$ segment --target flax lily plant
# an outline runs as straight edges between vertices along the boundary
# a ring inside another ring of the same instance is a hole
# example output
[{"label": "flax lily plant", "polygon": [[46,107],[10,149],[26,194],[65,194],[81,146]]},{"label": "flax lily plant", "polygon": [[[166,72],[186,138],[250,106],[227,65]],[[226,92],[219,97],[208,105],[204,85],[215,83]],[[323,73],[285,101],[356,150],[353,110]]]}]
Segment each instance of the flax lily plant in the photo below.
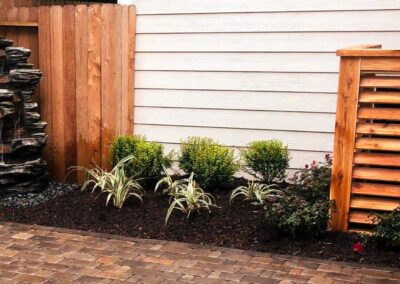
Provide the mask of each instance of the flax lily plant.
[{"label": "flax lily plant", "polygon": [[264,205],[267,199],[271,198],[275,198],[282,193],[279,189],[278,191],[278,186],[273,184],[269,185],[257,183],[253,181],[248,183],[248,186],[242,186],[238,187],[231,192],[229,200],[231,204],[236,197],[243,196],[245,200],[253,201],[252,204],[257,205]]},{"label": "flax lily plant", "polygon": [[135,157],[131,156],[127,156],[127,157],[119,161],[109,173],[96,164],[93,169],[78,166],[69,168],[67,175],[74,171],[85,171],[85,180],[81,189],[83,191],[87,190],[92,186],[92,193],[99,190],[101,194],[107,194],[106,205],[107,207],[110,201],[112,201],[114,206],[121,209],[125,202],[128,198],[133,197],[143,201],[144,190],[138,182],[138,181],[133,178],[126,175],[125,166]]},{"label": "flax lily plant", "polygon": [[185,183],[187,183],[188,179],[176,180],[174,181],[170,175],[168,174],[167,170],[163,164],[163,172],[164,170],[165,177],[164,177],[158,181],[155,187],[155,193],[159,189],[164,185],[167,186],[163,189],[163,193],[176,198],[179,196],[179,192],[180,192],[184,189]]},{"label": "flax lily plant", "polygon": [[188,179],[184,180],[185,182],[181,187],[180,185],[177,195],[173,197],[173,201],[168,209],[165,221],[165,225],[166,225],[172,212],[176,209],[181,211],[187,214],[187,220],[194,211],[198,211],[202,208],[206,208],[211,213],[211,207],[217,207],[215,203],[215,198],[211,194],[207,193],[197,185],[194,179],[194,173],[192,173]]}]

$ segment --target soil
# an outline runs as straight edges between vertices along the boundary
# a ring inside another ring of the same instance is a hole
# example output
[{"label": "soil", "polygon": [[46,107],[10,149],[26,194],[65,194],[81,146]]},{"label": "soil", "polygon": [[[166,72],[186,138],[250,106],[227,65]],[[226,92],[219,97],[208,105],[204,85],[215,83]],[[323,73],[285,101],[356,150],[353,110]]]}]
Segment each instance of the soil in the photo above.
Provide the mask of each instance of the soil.
[{"label": "soil", "polygon": [[390,250],[373,244],[366,246],[363,253],[355,253],[352,248],[353,244],[362,240],[360,235],[329,232],[316,238],[293,239],[276,235],[274,231],[265,226],[262,210],[244,201],[238,201],[229,206],[226,192],[214,192],[219,208],[214,208],[211,214],[205,211],[186,220],[186,216],[181,212],[177,211],[173,213],[166,228],[163,223],[169,203],[168,197],[148,193],[142,204],[135,200],[129,200],[122,209],[117,209],[111,206],[105,207],[105,196],[97,197],[89,193],[76,190],[55,198],[43,204],[30,208],[0,208],[0,221],[7,221],[107,233],[133,237],[180,241],[208,245],[213,245],[275,253],[353,262],[365,263],[383,266],[400,267],[400,251],[394,249]]}]

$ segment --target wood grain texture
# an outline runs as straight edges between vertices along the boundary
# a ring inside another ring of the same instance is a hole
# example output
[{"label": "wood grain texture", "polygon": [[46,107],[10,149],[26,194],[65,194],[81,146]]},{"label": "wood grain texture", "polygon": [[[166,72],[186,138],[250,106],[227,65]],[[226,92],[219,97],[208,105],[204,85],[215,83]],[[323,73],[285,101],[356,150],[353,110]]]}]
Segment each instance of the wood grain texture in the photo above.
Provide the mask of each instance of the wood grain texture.
[{"label": "wood grain texture", "polygon": [[39,67],[43,73],[43,78],[39,85],[41,94],[40,99],[40,108],[42,120],[47,122],[47,126],[45,131],[48,136],[47,144],[43,151],[43,156],[47,163],[47,169],[52,177],[54,175],[53,142],[52,105],[53,95],[52,97],[52,88],[51,56],[49,56],[51,53],[50,20],[50,10],[49,6],[39,7],[39,25],[40,27],[38,35],[39,39],[38,43],[38,47],[41,52],[39,54]]},{"label": "wood grain texture", "polygon": [[[128,6],[122,14],[122,7],[115,5],[71,5],[40,8],[39,23],[40,36],[42,40],[40,63],[43,67],[44,79],[41,85],[42,96],[41,101],[45,120],[49,122],[48,134],[50,143],[46,150],[51,166],[52,178],[63,182],[66,168],[77,165],[87,167],[93,167],[92,161],[99,165],[103,163],[106,168],[109,164],[109,144],[116,133],[123,134],[131,133],[130,117],[133,110],[133,96],[129,99],[129,88],[133,89],[133,81],[127,77],[133,74],[133,63],[130,58],[134,52],[134,44],[130,42],[129,25],[135,19],[134,10],[130,14]],[[75,181],[77,176],[70,176],[69,181]],[[79,174],[78,181],[83,182],[83,175]],[[132,107],[128,107],[128,100],[132,103]],[[123,32],[127,33],[124,37],[120,36]],[[126,81],[124,88],[123,77]]]},{"label": "wood grain texture", "polygon": [[101,26],[101,37],[102,41],[101,50],[101,60],[102,64],[101,73],[101,110],[102,122],[101,130],[102,150],[102,159],[101,164],[103,168],[107,168],[110,166],[110,162],[105,153],[109,153],[109,147],[108,143],[110,143],[115,133],[116,118],[115,117],[116,108],[115,93],[115,81],[114,66],[116,60],[115,55],[115,46],[114,37],[117,37],[112,32],[115,25],[113,13],[113,5],[101,5],[101,17],[102,21]]},{"label": "wood grain texture", "polygon": [[[94,131],[89,131],[89,105],[93,105],[97,101],[89,101],[90,92],[88,90],[88,30],[88,9],[86,5],[78,5],[75,9],[75,26],[80,28],[75,30],[75,52],[76,60],[79,64],[75,65],[76,71],[76,103],[77,101],[76,109],[77,141],[76,139],[77,149],[77,165],[89,167],[92,156],[90,150],[90,146],[89,137],[95,133]],[[84,178],[84,172],[78,172],[77,181],[82,184]]]},{"label": "wood grain texture", "polygon": [[331,182],[330,198],[336,202],[337,210],[332,211],[332,217],[330,225],[333,230],[347,231],[348,227],[348,215],[350,203],[350,196],[352,179],[353,163],[353,152],[355,140],[355,135],[357,111],[356,107],[358,102],[360,70],[360,58],[341,58],[339,84],[335,132],[334,151]]},{"label": "wood grain texture", "polygon": [[354,211],[349,214],[349,221],[350,223],[367,224],[374,224],[374,215],[368,212],[358,211]]},{"label": "wood grain texture", "polygon": [[378,91],[380,92],[362,91],[360,95],[359,101],[361,102],[368,103],[374,103],[393,104],[400,104],[400,92],[384,92]]},{"label": "wood grain texture", "polygon": [[399,121],[400,119],[400,108],[374,108],[360,107],[358,111],[358,118],[367,119],[390,120],[397,121]]},{"label": "wood grain texture", "polygon": [[366,76],[361,78],[361,81],[360,86],[363,87],[367,87],[372,88],[370,87],[377,88],[400,88],[400,77],[384,76]]},{"label": "wood grain texture", "polygon": [[50,51],[51,61],[51,72],[52,76],[51,80],[52,90],[52,103],[51,107],[52,115],[52,135],[51,139],[53,140],[53,158],[55,167],[54,168],[54,178],[57,180],[64,180],[66,170],[65,165],[65,143],[64,120],[65,107],[64,92],[64,73],[63,42],[64,44],[63,35],[63,11],[61,6],[52,6],[50,9],[50,31],[51,47]]},{"label": "wood grain texture", "polygon": [[400,202],[397,200],[386,199],[380,198],[357,197],[356,197],[354,197],[351,202],[351,208],[361,209],[376,210],[388,211],[392,211],[400,205]]},{"label": "wood grain texture", "polygon": [[353,178],[357,179],[374,180],[381,181],[400,182],[400,170],[396,169],[375,168],[355,167],[354,166],[353,173]]},{"label": "wood grain texture", "polygon": [[354,156],[354,164],[372,165],[385,166],[396,167],[400,167],[400,155],[396,154],[389,154],[375,153],[361,152],[357,152]]},{"label": "wood grain texture", "polygon": [[[63,86],[64,114],[64,150],[66,154],[65,157],[65,168],[66,170],[73,165],[77,165],[77,146],[76,142],[77,136],[77,110],[76,106],[77,102],[76,95],[76,65],[75,44],[76,46],[75,37],[76,30],[75,23],[75,8],[71,5],[67,5],[62,8],[63,18],[62,16],[63,54],[63,79],[65,82]],[[70,180],[76,182],[77,178],[76,171],[70,174]]]},{"label": "wood grain texture", "polygon": [[135,61],[136,39],[136,20],[137,22],[136,13],[136,6],[129,6],[128,17],[129,17],[128,24],[129,25],[128,32],[129,36],[128,37],[129,44],[128,45],[129,50],[128,55],[128,93],[129,91],[128,100],[128,125],[126,129],[126,133],[134,133],[134,110],[135,88]]},{"label": "wood grain texture", "polygon": [[400,70],[400,58],[386,57],[367,57],[362,59],[361,65],[361,69],[364,71],[380,71],[399,72]]},{"label": "wood grain texture", "polygon": [[400,185],[381,184],[375,183],[365,183],[355,182],[352,186],[352,193],[354,194],[363,195],[380,196],[385,197],[400,198]]},{"label": "wood grain texture", "polygon": [[103,83],[101,78],[102,68],[101,56],[102,48],[102,35],[101,28],[102,24],[101,7],[100,5],[93,5],[88,8],[88,21],[87,44],[84,48],[87,53],[87,73],[88,83],[87,98],[87,130],[86,137],[83,138],[88,148],[85,154],[86,164],[92,166],[91,161],[101,166],[102,146],[101,128],[102,114],[101,110],[102,96],[101,88]]},{"label": "wood grain texture", "polygon": [[358,138],[356,139],[355,148],[358,149],[371,150],[392,151],[400,151],[400,140],[398,139],[375,138]]},{"label": "wood grain texture", "polygon": [[371,134],[375,135],[394,136],[400,136],[400,125],[398,124],[382,123],[359,123],[357,124],[357,128],[356,130],[357,134]]}]

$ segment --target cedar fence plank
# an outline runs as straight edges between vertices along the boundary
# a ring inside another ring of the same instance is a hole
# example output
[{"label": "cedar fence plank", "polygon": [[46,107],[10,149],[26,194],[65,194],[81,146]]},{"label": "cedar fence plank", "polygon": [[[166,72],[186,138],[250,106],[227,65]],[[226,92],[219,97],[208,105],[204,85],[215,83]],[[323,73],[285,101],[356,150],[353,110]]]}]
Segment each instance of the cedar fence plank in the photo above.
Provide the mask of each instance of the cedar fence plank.
[{"label": "cedar fence plank", "polygon": [[102,119],[101,114],[101,104],[102,100],[101,95],[101,75],[102,71],[101,62],[101,49],[102,43],[101,32],[101,27],[102,23],[101,18],[101,5],[91,5],[88,9],[88,46],[86,47],[88,51],[87,66],[88,89],[87,92],[88,130],[86,139],[86,142],[88,147],[86,155],[86,164],[90,165],[92,160],[97,164],[101,166],[101,158],[102,152],[101,145],[102,141],[101,132],[101,123]]},{"label": "cedar fence plank", "polygon": [[[62,7],[62,25],[63,47],[63,79],[65,82],[63,85],[63,101],[64,123],[63,127],[64,131],[64,150],[66,154],[65,157],[65,167],[66,171],[70,167],[77,164],[76,151],[77,146],[76,141],[76,84],[75,80],[76,76],[75,64],[75,15],[74,6],[70,5]],[[76,172],[72,172],[69,181],[76,181]]]},{"label": "cedar fence plank", "polygon": [[51,49],[51,69],[52,77],[51,81],[52,87],[52,115],[53,137],[52,135],[53,144],[54,176],[55,178],[60,181],[64,179],[65,175],[65,147],[64,124],[64,114],[65,110],[64,99],[64,91],[63,87],[64,83],[63,56],[63,30],[62,25],[63,19],[62,6],[51,6],[50,11],[50,27]]},{"label": "cedar fence plank", "polygon": [[[92,133],[89,129],[89,124],[88,120],[89,112],[89,100],[90,92],[88,92],[88,9],[86,5],[77,5],[75,9],[75,26],[80,28],[75,29],[75,48],[76,64],[75,69],[76,67],[76,116],[77,134],[76,138],[77,150],[77,165],[85,167],[89,167],[91,160],[89,146],[90,142],[89,140]],[[78,182],[82,183],[84,179],[84,172],[78,172],[77,175]],[[95,104],[97,102],[91,102],[91,104]]]}]

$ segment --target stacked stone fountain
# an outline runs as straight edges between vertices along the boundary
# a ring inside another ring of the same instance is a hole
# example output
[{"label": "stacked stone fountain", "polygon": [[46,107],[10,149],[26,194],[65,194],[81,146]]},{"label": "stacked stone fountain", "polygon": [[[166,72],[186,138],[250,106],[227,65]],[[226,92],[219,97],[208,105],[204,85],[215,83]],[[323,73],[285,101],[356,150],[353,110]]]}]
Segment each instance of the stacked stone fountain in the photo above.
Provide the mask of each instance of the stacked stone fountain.
[{"label": "stacked stone fountain", "polygon": [[33,69],[33,65],[27,62],[30,55],[30,50],[24,48],[12,47],[13,42],[5,38],[0,38],[0,195],[12,193],[28,193],[45,189],[48,183],[47,178],[48,175],[45,169],[46,164],[44,160],[40,158],[42,150],[46,143],[47,137],[44,132],[47,123],[40,121],[40,116],[37,110],[37,103],[33,102],[32,98],[34,91],[42,76],[42,71]]}]

